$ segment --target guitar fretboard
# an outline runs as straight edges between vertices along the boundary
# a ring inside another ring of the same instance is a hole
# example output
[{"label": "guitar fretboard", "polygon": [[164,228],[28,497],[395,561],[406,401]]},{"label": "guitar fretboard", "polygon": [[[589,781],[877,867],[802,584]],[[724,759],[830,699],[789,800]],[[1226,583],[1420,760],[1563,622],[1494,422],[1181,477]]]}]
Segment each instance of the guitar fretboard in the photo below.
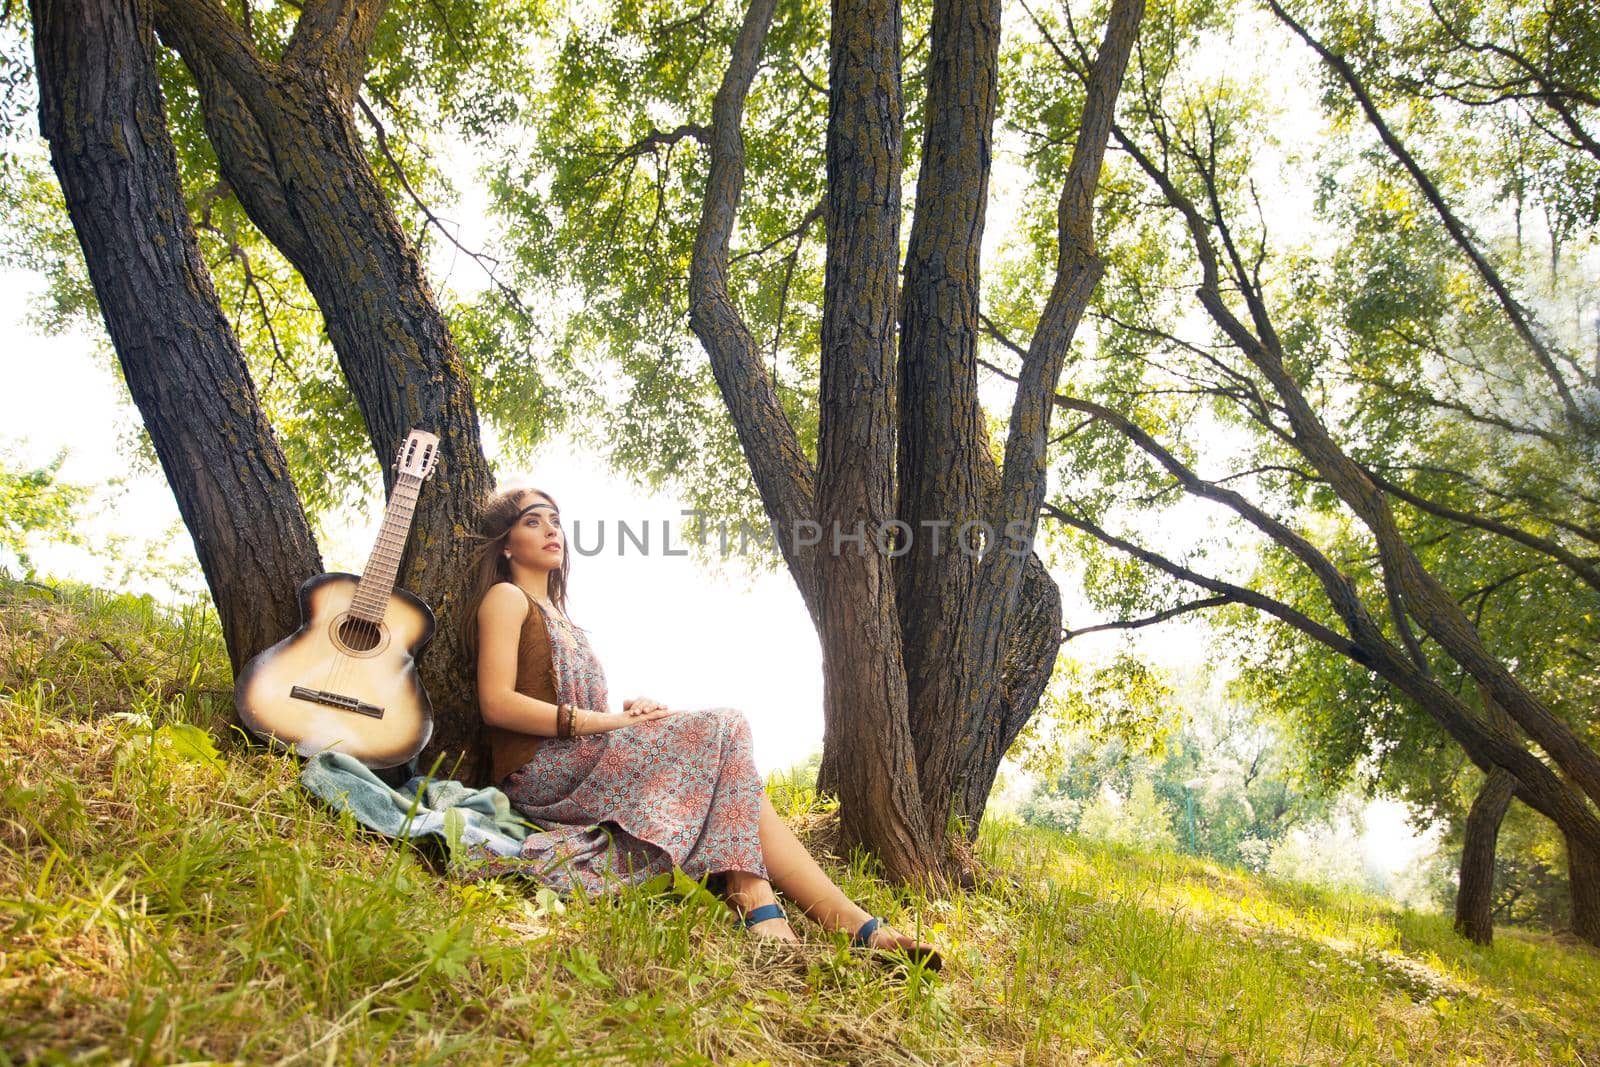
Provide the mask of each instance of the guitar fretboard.
[{"label": "guitar fretboard", "polygon": [[394,587],[422,480],[415,475],[403,474],[398,476],[376,541],[353,598],[350,614],[366,621],[376,623],[382,620]]}]

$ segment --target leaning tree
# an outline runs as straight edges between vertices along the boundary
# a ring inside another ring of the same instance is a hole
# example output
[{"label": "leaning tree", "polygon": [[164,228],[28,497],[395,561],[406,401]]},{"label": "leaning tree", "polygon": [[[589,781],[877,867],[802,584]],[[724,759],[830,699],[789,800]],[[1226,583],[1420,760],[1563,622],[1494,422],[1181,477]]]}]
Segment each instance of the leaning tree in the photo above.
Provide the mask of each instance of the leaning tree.
[{"label": "leaning tree", "polygon": [[[1114,177],[1114,280],[1097,307],[1100,347],[1053,402],[1081,419],[1062,454],[1078,478],[1047,506],[1056,522],[1140,567],[1103,566],[1108,605],[1159,609],[1129,625],[1232,604],[1286,624],[1257,670],[1258,693],[1309,695],[1298,710],[1326,760],[1379,760],[1414,777],[1438,772],[1458,752],[1482,773],[1466,823],[1458,922],[1470,937],[1489,939],[1488,887],[1499,820],[1513,796],[1551,820],[1567,839],[1574,930],[1600,940],[1600,756],[1592,698],[1597,581],[1593,398],[1600,378],[1577,351],[1569,311],[1556,304],[1545,322],[1516,247],[1499,250],[1465,221],[1466,203],[1493,222],[1481,185],[1504,178],[1551,211],[1553,248],[1573,224],[1592,232],[1593,200],[1553,200],[1551,188],[1593,187],[1593,159],[1546,102],[1587,123],[1590,107],[1563,50],[1535,52],[1438,4],[1413,14],[1456,48],[1454,63],[1475,64],[1497,44],[1510,71],[1503,95],[1481,70],[1443,68],[1437,51],[1394,61],[1392,24],[1374,28],[1352,12],[1324,12],[1319,30],[1270,0],[1265,30],[1314,59],[1335,124],[1323,150],[1309,236],[1286,235],[1293,214],[1257,168],[1275,147],[1260,86],[1231,84],[1234,72],[1191,60],[1226,31],[1230,6],[1209,7],[1143,48],[1130,81],[1139,87],[1111,133],[1128,162]],[[1231,556],[1128,525],[1127,516],[1183,496],[1218,507],[1234,532]],[[1080,29],[1042,13],[1035,21],[1064,78],[1085,82],[1092,70]],[[1533,109],[1515,140],[1494,129],[1499,150],[1465,163],[1455,144],[1492,126],[1499,107]],[[1342,702],[1326,700],[1338,687],[1303,685],[1330,652],[1347,660]],[[1434,110],[1450,92],[1504,97]],[[1499,590],[1513,605],[1485,610]],[[1004,345],[1008,323],[989,325]]]},{"label": "leaning tree", "polygon": [[[236,666],[295,625],[294,589],[321,565],[286,465],[196,246],[195,229],[175,161],[152,27],[183,58],[221,186],[212,198],[236,198],[249,219],[294,268],[312,294],[387,488],[394,453],[412,427],[427,428],[441,436],[440,470],[420,499],[400,579],[450,620],[477,505],[492,484],[481,448],[471,382],[416,250],[375,172],[355,116],[368,59],[386,4],[329,2],[307,5],[288,27],[234,16],[212,1],[110,4],[94,10],[35,4],[33,26],[41,121],[94,290],[133,395],[196,545]],[[476,750],[469,673],[447,624],[422,673],[439,715],[435,750],[453,763]]]},{"label": "leaning tree", "polygon": [[32,6],[40,122],[121,369],[174,492],[217,606],[234,667],[299,624],[295,592],[302,579],[321,570],[318,553],[280,448],[256,401],[255,388],[231,326],[222,312],[184,203],[155,66],[156,48],[146,5],[41,1]]}]

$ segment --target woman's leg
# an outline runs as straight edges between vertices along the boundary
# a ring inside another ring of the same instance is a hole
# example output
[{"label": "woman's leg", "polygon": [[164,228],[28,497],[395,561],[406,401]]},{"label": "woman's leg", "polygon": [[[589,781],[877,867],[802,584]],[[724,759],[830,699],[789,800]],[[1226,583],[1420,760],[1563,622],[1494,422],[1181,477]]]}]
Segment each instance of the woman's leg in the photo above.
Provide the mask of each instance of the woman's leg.
[{"label": "woman's leg", "polygon": [[[740,916],[761,905],[776,903],[776,897],[769,881],[747,872],[729,871],[725,874],[725,900]],[[785,941],[798,941],[797,936],[784,918],[776,918],[757,923],[750,928],[753,933]]]},{"label": "woman's leg", "polygon": [[[872,916],[849,899],[819,866],[763,793],[759,830],[764,859],[773,885],[798,904],[807,915],[828,930],[842,930],[853,934]],[[879,948],[910,948],[923,944],[889,927],[881,925],[871,934],[870,943]]]},{"label": "woman's leg", "polygon": [[802,908],[807,915],[826,929],[854,931],[870,918],[869,914],[849,899],[821,868],[763,794],[759,827],[763,856],[773,884]]}]

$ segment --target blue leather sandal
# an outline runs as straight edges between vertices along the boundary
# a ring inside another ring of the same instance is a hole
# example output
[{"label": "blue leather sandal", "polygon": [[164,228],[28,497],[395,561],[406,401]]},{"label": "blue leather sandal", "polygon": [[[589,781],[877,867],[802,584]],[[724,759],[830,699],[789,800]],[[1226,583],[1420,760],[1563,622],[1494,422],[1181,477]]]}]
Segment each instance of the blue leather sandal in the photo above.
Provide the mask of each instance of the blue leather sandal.
[{"label": "blue leather sandal", "polygon": [[871,917],[855,933],[850,940],[853,946],[868,949],[879,957],[897,961],[908,959],[913,962],[919,962],[929,971],[939,971],[942,966],[942,955],[931,946],[920,944],[910,946],[876,947],[871,944],[871,938],[880,926],[887,925],[882,917]]},{"label": "blue leather sandal", "polygon": [[743,925],[746,930],[760,923],[774,919],[786,918],[786,912],[777,904],[773,903],[757,907],[744,914],[742,918]]}]

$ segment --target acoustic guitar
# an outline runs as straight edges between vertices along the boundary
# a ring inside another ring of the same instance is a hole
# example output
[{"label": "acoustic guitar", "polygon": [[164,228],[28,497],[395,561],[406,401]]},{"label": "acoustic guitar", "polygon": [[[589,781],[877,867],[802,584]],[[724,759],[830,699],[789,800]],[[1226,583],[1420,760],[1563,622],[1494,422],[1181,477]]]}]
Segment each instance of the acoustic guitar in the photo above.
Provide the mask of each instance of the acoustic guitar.
[{"label": "acoustic guitar", "polygon": [[341,751],[376,769],[398,766],[423,749],[433,732],[432,706],[417,676],[415,660],[434,635],[435,619],[429,607],[413,594],[394,586],[420,487],[436,465],[438,436],[414,429],[400,449],[396,464],[397,477],[378,536],[363,574],[326,573],[309,578],[298,590],[303,625],[293,634],[250,659],[236,681],[235,702],[240,720],[253,735],[269,744],[307,756],[329,749]]}]

